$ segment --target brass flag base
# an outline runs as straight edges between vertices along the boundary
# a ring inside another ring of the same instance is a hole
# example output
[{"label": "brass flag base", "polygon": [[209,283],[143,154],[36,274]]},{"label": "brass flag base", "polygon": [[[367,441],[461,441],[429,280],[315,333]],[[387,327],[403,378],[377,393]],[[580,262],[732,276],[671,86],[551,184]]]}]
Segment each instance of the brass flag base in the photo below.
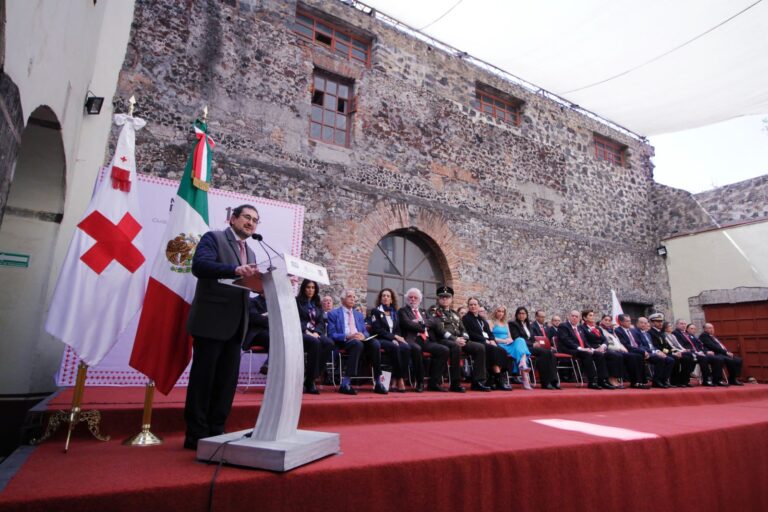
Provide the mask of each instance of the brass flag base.
[{"label": "brass flag base", "polygon": [[151,417],[154,391],[155,387],[153,380],[149,380],[146,385],[145,392],[145,398],[142,423],[142,428],[141,432],[125,440],[122,444],[129,446],[153,446],[162,444],[163,442],[161,438],[155,435],[150,431],[151,423]]},{"label": "brass flag base", "polygon": [[31,440],[31,444],[39,444],[51,437],[58,429],[62,423],[68,424],[68,430],[64,450],[65,454],[68,450],[72,433],[76,425],[82,422],[86,422],[89,430],[94,437],[101,441],[107,441],[111,439],[109,435],[104,436],[100,433],[99,426],[101,419],[101,413],[97,410],[93,410],[81,411],[81,405],[84,388],[87,369],[87,365],[81,361],[78,367],[78,371],[73,398],[72,408],[69,412],[61,410],[57,411],[50,417],[44,434],[38,439]]},{"label": "brass flag base", "polygon": [[153,446],[162,444],[163,442],[161,438],[153,434],[149,429],[149,425],[144,425],[141,432],[123,441],[122,445],[133,446]]}]

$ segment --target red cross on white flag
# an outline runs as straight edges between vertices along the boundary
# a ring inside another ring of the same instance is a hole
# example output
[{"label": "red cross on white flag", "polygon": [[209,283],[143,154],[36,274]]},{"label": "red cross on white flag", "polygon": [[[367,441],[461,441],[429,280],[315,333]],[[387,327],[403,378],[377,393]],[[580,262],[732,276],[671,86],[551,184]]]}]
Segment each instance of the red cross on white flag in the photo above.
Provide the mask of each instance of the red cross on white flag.
[{"label": "red cross on white flag", "polygon": [[58,279],[45,327],[48,332],[73,348],[80,358],[90,366],[97,365],[116,343],[119,336],[141,308],[147,279],[143,242],[143,237],[137,187],[130,186],[136,182],[135,153],[135,131],[146,125],[144,120],[123,114],[114,115],[114,123],[122,127],[112,161],[107,169],[108,175],[101,180],[82,219],[77,226]]}]

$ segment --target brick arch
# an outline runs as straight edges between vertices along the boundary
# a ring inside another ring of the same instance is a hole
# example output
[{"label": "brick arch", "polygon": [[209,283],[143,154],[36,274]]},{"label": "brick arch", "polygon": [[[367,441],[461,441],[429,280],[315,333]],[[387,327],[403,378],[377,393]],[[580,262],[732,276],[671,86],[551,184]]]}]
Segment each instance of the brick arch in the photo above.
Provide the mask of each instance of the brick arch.
[{"label": "brick arch", "polygon": [[[365,291],[367,287],[367,275],[369,259],[376,245],[380,240],[393,232],[402,231],[412,234],[420,234],[433,250],[448,285],[453,287],[458,298],[478,291],[473,283],[463,283],[458,277],[458,270],[462,264],[473,264],[477,256],[464,241],[454,234],[451,221],[439,213],[415,206],[410,206],[400,203],[379,202],[360,222],[335,224],[328,232],[330,254],[336,281],[335,285],[354,288],[360,291]],[[339,243],[343,240],[354,240],[353,244]]]}]

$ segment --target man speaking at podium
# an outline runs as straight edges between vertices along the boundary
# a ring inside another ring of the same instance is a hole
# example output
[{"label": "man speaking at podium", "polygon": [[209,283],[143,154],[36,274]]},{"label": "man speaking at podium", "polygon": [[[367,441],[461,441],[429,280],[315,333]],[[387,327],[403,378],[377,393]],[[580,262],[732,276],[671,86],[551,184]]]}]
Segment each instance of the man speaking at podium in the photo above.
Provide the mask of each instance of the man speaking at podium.
[{"label": "man speaking at podium", "polygon": [[252,205],[241,205],[234,209],[230,220],[230,227],[222,231],[209,231],[202,236],[193,256],[192,273],[198,279],[194,299],[191,306],[187,327],[193,338],[193,355],[185,406],[186,437],[184,443],[185,448],[196,450],[198,439],[223,434],[226,420],[231,408],[238,380],[241,347],[248,325],[248,291],[219,283],[218,279],[227,279],[252,276],[257,273],[254,254],[244,242],[254,233],[259,221],[258,211]]}]

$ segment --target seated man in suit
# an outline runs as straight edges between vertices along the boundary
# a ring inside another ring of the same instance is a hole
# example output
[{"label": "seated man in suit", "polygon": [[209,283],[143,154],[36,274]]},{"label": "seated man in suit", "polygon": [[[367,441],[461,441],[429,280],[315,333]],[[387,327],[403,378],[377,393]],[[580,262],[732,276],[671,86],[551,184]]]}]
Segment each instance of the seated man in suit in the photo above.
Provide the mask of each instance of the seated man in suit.
[{"label": "seated man in suit", "polygon": [[[642,355],[644,362],[654,366],[667,366],[666,358],[660,359],[653,355],[650,347],[647,348],[641,341],[640,333],[636,329],[632,327],[630,315],[625,314],[621,314],[617,316],[619,324],[614,330],[614,333],[627,350],[631,353]],[[644,364],[642,366],[642,376],[637,387],[640,389],[648,389],[648,375]],[[654,373],[662,370],[657,368]]]},{"label": "seated man in suit", "polygon": [[411,354],[415,383],[415,392],[423,392],[424,366],[423,352],[428,352],[430,356],[430,369],[428,390],[441,392],[446,391],[440,384],[444,370],[452,350],[454,354],[454,360],[458,359],[459,347],[454,343],[452,347],[436,342],[438,335],[434,330],[435,319],[428,319],[425,309],[421,308],[422,294],[418,288],[410,288],[405,295],[406,305],[400,308],[398,315],[402,335],[411,348]]},{"label": "seated man in suit", "polygon": [[732,385],[741,386],[744,384],[739,380],[742,367],[742,359],[726,349],[725,345],[715,336],[715,331],[714,326],[710,323],[704,323],[704,330],[699,339],[707,350],[712,352],[716,355],[721,357],[728,371],[729,377],[728,383]]},{"label": "seated man in suit", "polygon": [[578,311],[574,310],[568,314],[568,321],[561,323],[557,331],[558,349],[563,352],[579,359],[584,373],[589,381],[588,388],[593,389],[616,389],[608,381],[608,374],[604,352],[590,347],[579,329],[579,322],[582,314]]},{"label": "seated man in suit", "polygon": [[644,317],[640,317],[637,321],[637,327],[631,331],[634,339],[635,337],[639,345],[648,355],[647,361],[653,368],[652,386],[658,388],[671,388],[668,382],[674,367],[675,359],[654,346],[650,333],[651,327],[648,319]]},{"label": "seated man in suit", "polygon": [[[710,387],[714,386],[722,381],[722,368],[723,360],[712,352],[707,353],[699,339],[693,334],[688,331],[696,328],[683,319],[677,319],[673,334],[681,346],[692,353],[700,366],[702,385]],[[713,382],[713,374],[716,380]]]},{"label": "seated man in suit", "polygon": [[561,317],[557,315],[553,315],[550,321],[550,325],[546,327],[546,332],[548,337],[554,342],[557,335],[557,331],[562,322]]},{"label": "seated man in suit", "polygon": [[368,335],[363,314],[355,309],[357,299],[355,290],[345,289],[341,296],[341,306],[327,313],[328,323],[328,335],[336,344],[340,348],[344,349],[348,356],[346,368],[346,375],[342,380],[339,393],[356,396],[357,392],[351,385],[350,377],[357,377],[359,360],[364,348],[372,363],[375,379],[374,392],[380,394],[387,394],[388,390],[383,386],[380,380],[381,372],[381,363],[380,344],[375,338],[366,340]]}]

